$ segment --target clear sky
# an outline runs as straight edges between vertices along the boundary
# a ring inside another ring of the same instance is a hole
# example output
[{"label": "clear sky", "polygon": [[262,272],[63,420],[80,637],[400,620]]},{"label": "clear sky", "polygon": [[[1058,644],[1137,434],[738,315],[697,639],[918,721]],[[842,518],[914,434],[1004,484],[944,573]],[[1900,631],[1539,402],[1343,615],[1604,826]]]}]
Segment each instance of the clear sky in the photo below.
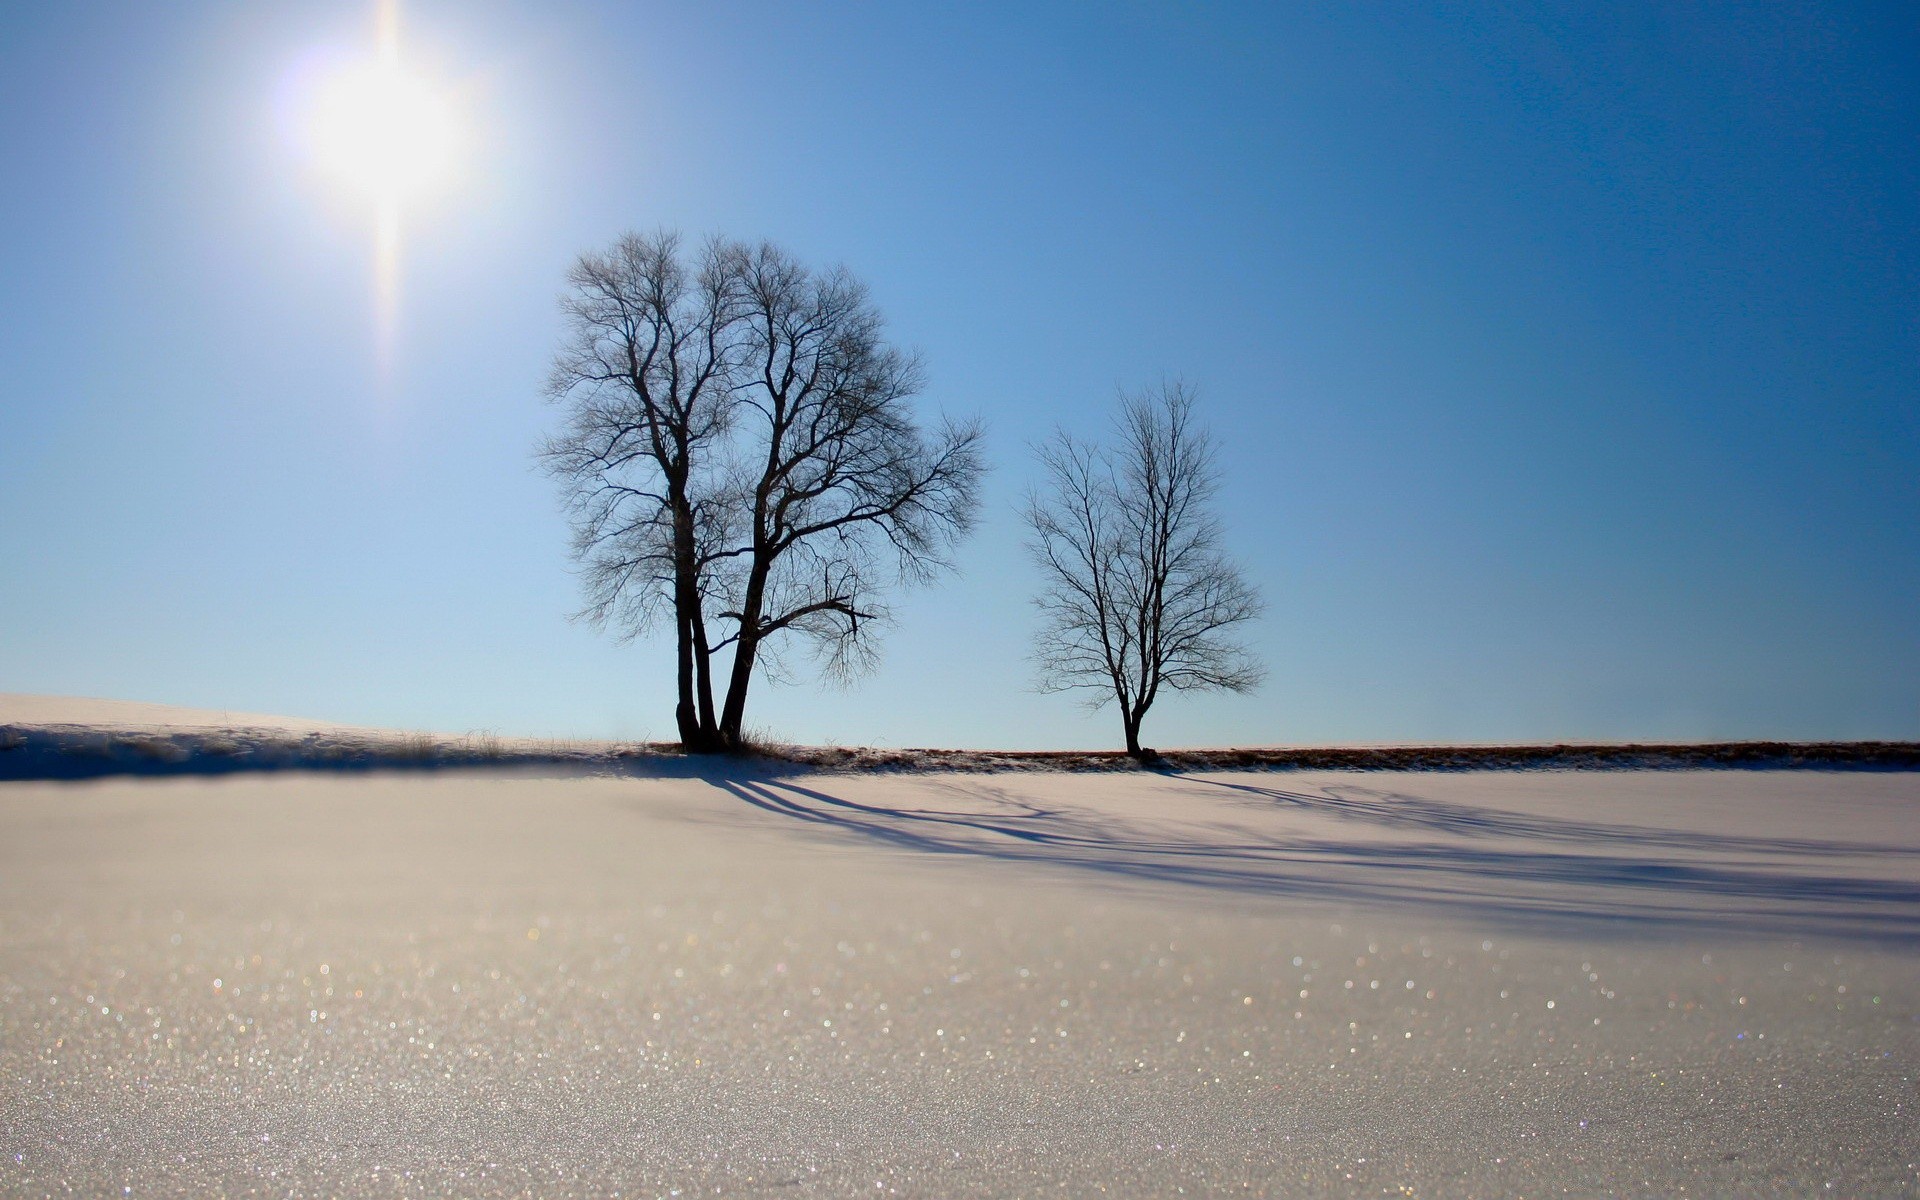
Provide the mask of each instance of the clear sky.
[{"label": "clear sky", "polygon": [[1910,5],[704,4],[403,0],[401,50],[443,91],[465,137],[457,169],[402,212],[396,327],[384,362],[376,333],[372,214],[300,140],[311,80],[374,43],[371,3],[7,5],[0,32],[0,690],[96,695],[455,731],[672,737],[670,655],[663,640],[623,645],[565,619],[577,602],[555,493],[530,451],[558,416],[537,393],[559,333],[555,303],[569,259],[632,228],[766,237],[867,279],[898,340],[925,353],[929,408],[985,417],[995,469],[960,576],[903,604],[880,671],[851,690],[763,686],[748,721],[790,739],[883,745],[1100,746],[1118,741],[1117,719],[1029,689],[1030,590],[1015,504],[1034,473],[1027,447],[1054,427],[1097,434],[1118,387],[1183,376],[1222,441],[1228,538],[1270,605],[1251,638],[1272,673],[1256,696],[1170,698],[1147,721],[1157,746],[1341,741],[1920,736],[1920,26]]}]

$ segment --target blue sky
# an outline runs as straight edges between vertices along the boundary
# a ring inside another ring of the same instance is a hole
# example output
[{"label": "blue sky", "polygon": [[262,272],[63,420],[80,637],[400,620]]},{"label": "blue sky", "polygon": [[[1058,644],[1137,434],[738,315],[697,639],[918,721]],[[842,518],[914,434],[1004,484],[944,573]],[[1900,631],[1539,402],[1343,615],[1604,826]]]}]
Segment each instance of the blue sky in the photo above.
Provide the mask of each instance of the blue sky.
[{"label": "blue sky", "polygon": [[406,59],[453,91],[471,140],[460,177],[407,212],[395,361],[375,362],[368,212],[305,161],[289,134],[302,72],[372,42],[370,6],[198,2],[9,7],[0,29],[0,686],[451,730],[671,737],[670,654],[660,640],[623,644],[565,620],[577,601],[555,494],[530,452],[558,416],[537,393],[559,333],[555,302],[568,260],[630,228],[774,238],[808,260],[853,268],[929,368],[928,408],[985,417],[995,469],[961,576],[904,602],[880,671],[851,690],[763,686],[748,721],[791,739],[889,745],[1098,746],[1117,742],[1118,720],[1029,690],[1030,590],[1015,505],[1034,474],[1027,447],[1055,427],[1099,433],[1117,387],[1183,376],[1222,440],[1228,538],[1270,606],[1250,638],[1271,671],[1258,695],[1167,699],[1148,719],[1149,743],[1920,736],[1920,36],[1905,6],[714,5],[410,0],[402,7]]}]

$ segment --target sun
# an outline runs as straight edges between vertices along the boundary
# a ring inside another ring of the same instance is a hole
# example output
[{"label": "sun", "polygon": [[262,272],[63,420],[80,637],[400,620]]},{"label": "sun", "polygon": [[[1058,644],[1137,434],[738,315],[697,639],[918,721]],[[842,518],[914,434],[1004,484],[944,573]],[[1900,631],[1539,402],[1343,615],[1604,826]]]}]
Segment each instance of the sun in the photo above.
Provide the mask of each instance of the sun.
[{"label": "sun", "polygon": [[311,168],[349,198],[356,220],[367,217],[372,238],[376,353],[384,373],[392,366],[401,312],[402,230],[434,197],[453,189],[468,144],[457,93],[439,85],[431,75],[410,68],[400,53],[398,0],[375,0],[376,37],[370,53],[357,57],[324,59],[298,74],[297,139]]},{"label": "sun", "polygon": [[339,68],[318,87],[311,112],[311,145],[317,165],[345,185],[382,205],[395,205],[421,196],[443,180],[452,164],[458,135],[449,100],[423,79],[406,71],[394,53],[384,52],[371,61]]}]

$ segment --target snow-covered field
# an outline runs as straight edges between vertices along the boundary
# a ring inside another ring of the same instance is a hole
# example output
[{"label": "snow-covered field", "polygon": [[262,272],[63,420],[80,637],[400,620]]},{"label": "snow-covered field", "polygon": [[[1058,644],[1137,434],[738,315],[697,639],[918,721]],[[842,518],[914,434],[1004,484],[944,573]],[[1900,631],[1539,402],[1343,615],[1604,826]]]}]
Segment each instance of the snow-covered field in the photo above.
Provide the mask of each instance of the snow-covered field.
[{"label": "snow-covered field", "polygon": [[259,729],[292,733],[335,732],[354,728],[334,722],[121,700],[0,692],[0,724],[77,726],[151,731]]},{"label": "snow-covered field", "polygon": [[500,736],[488,731],[453,733],[385,729],[309,719],[103,699],[0,693],[0,779],[73,779],[125,774],[217,774],[264,769],[467,765],[510,762],[590,766],[611,764],[659,749],[590,741]]},{"label": "snow-covered field", "polygon": [[775,774],[738,767],[673,778],[612,771],[272,774],[0,785],[0,1193],[370,1195],[1038,1194],[1891,1195],[1915,1190],[1915,1072],[1920,1069],[1920,773],[1885,771],[1293,772],[922,775]]}]

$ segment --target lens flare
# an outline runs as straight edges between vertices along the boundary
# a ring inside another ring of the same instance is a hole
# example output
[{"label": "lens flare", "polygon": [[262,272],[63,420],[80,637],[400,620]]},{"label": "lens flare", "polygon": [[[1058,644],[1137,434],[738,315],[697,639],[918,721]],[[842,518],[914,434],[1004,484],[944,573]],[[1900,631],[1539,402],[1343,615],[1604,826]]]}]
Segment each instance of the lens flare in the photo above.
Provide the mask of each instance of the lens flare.
[{"label": "lens flare", "polygon": [[400,52],[397,0],[383,0],[378,5],[374,54],[364,59],[336,64],[313,84],[307,109],[305,140],[313,164],[360,201],[371,204],[374,281],[374,312],[378,353],[383,369],[390,365],[399,317],[403,211],[416,207],[432,192],[448,184],[461,144],[461,131],[451,97],[428,78],[406,68]]}]

